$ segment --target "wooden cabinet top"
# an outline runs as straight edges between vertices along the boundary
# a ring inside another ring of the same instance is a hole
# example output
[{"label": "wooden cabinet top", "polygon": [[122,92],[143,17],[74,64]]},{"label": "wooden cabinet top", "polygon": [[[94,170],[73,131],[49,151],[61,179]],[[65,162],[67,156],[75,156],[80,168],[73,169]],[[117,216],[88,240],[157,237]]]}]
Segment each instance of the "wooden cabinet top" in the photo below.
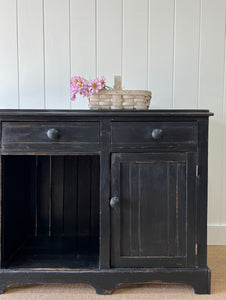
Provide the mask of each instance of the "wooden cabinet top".
[{"label": "wooden cabinet top", "polygon": [[66,117],[64,118],[77,117],[137,117],[196,117],[205,117],[214,115],[208,110],[179,110],[166,109],[162,110],[152,109],[143,111],[139,111],[133,110],[132,111],[126,110],[69,110],[35,110],[9,109],[11,110],[5,109],[0,109],[0,119],[9,119],[24,118],[35,119],[40,117],[43,118],[53,118],[51,117],[58,118]]}]

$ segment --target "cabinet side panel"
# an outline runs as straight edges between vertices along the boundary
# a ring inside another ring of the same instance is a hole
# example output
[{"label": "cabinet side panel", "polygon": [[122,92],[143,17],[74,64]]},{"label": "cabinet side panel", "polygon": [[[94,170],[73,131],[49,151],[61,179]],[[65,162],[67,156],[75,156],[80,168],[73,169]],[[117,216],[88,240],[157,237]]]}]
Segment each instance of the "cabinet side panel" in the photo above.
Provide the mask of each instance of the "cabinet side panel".
[{"label": "cabinet side panel", "polygon": [[197,198],[196,191],[196,153],[187,153],[187,165],[186,169],[187,169],[186,173],[187,179],[187,205],[186,209],[187,213],[187,225],[186,223],[187,229],[187,266],[195,266],[196,264],[196,226],[195,220],[196,210],[196,196]]},{"label": "cabinet side panel", "polygon": [[207,191],[208,166],[208,118],[199,120],[199,136],[198,157],[199,173],[196,180],[197,184],[197,232],[198,254],[198,267],[205,267],[207,263],[207,200],[208,196]]}]

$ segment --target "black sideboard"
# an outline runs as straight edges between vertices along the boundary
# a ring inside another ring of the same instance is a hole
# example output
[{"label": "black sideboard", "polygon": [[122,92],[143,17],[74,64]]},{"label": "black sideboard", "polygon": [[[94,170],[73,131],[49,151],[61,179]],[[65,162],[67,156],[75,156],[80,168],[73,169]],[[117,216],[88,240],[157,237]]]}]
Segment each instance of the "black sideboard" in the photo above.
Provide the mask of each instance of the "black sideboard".
[{"label": "black sideboard", "polygon": [[154,281],[190,284],[198,294],[210,293],[210,271],[206,263],[207,202],[208,126],[208,118],[213,114],[206,110],[169,110],[123,111],[23,110],[0,110],[1,140],[1,247],[0,292],[4,292],[6,286],[13,284],[40,283],[84,283],[92,285],[99,294],[110,294],[114,288],[122,284],[133,283],[145,283]]}]

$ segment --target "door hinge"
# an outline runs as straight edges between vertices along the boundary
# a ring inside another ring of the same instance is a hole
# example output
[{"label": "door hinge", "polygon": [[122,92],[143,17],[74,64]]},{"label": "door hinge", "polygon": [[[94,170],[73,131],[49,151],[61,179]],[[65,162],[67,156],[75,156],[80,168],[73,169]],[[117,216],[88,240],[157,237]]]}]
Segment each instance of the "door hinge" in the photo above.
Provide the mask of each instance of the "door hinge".
[{"label": "door hinge", "polygon": [[199,178],[199,165],[196,165],[196,178]]},{"label": "door hinge", "polygon": [[198,253],[198,243],[195,243],[195,254],[197,257]]}]

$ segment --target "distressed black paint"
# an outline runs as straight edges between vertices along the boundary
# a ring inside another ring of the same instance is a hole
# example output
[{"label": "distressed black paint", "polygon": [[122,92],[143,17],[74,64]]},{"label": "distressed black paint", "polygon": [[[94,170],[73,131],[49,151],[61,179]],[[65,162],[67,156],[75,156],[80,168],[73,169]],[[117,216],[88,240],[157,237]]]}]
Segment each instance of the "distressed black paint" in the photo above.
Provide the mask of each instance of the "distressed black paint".
[{"label": "distressed black paint", "polygon": [[[139,111],[78,111],[0,110],[1,132],[1,186],[2,190],[1,209],[1,252],[0,291],[4,292],[6,286],[15,283],[68,283],[79,282],[93,285],[99,294],[110,294],[116,286],[126,283],[139,283],[156,281],[186,283],[192,285],[197,293],[210,293],[210,272],[206,264],[207,175],[208,143],[208,119],[212,114],[205,110],[161,110]],[[119,197],[119,204],[110,206],[111,197]],[[161,132],[157,139],[154,132]],[[49,130],[58,134],[47,134]]]}]

